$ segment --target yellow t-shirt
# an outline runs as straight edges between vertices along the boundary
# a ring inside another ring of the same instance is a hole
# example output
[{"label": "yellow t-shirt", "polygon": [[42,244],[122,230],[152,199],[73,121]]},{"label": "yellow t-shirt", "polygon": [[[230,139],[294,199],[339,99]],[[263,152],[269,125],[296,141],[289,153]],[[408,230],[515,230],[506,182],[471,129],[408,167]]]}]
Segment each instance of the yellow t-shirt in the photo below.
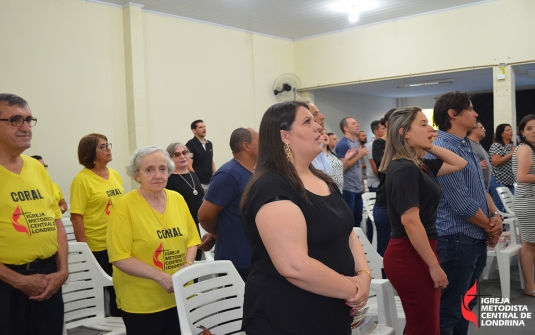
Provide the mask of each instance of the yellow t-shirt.
[{"label": "yellow t-shirt", "polygon": [[23,166],[19,175],[13,173],[0,164],[0,263],[19,265],[31,262],[39,258],[44,259],[53,256],[58,251],[57,232],[55,219],[61,219],[61,214],[58,205],[54,198],[52,182],[46,169],[37,160],[22,154]]},{"label": "yellow t-shirt", "polygon": [[110,168],[108,180],[104,179],[88,169],[85,168],[77,174],[72,183],[70,193],[70,199],[71,213],[83,215],[84,229],[88,246],[93,252],[107,250],[106,235],[107,226],[109,216],[116,202],[123,196],[124,192],[122,184],[122,180],[118,172]]},{"label": "yellow t-shirt", "polygon": [[[161,214],[153,209],[140,194],[137,190],[133,190],[120,199],[116,204],[108,225],[108,251],[110,262],[122,260],[134,257],[151,266],[172,275],[185,261],[186,249],[201,243],[197,229],[184,198],[176,192],[166,190],[167,200],[165,212]],[[174,294],[167,293],[160,284],[155,281],[130,275],[114,267],[113,272],[113,282],[117,297],[117,304],[120,309],[132,313],[153,313],[168,309],[176,306]]]},{"label": "yellow t-shirt", "polygon": [[52,182],[53,187],[54,197],[56,201],[56,202],[59,206],[59,201],[62,199],[64,199],[64,196],[58,184],[54,182]]}]

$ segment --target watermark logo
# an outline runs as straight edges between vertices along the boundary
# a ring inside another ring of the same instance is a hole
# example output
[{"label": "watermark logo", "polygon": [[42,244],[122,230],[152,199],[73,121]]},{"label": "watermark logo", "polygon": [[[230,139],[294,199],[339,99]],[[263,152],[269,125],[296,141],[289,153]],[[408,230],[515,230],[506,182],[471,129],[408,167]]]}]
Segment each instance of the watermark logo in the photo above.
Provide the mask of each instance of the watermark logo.
[{"label": "watermark logo", "polygon": [[478,296],[477,293],[477,279],[474,284],[461,299],[461,307],[462,315],[466,320],[475,324],[476,330],[479,328],[479,324],[478,319],[476,315],[469,307],[469,303]]},{"label": "watermark logo", "polygon": [[[483,295],[479,294],[479,286],[477,280],[461,299],[461,306],[462,316],[468,321],[474,323],[477,331],[480,327],[493,326],[525,326],[525,319],[532,319],[532,314],[526,305],[517,305],[511,304],[509,298],[492,298],[488,295]],[[480,305],[477,314],[473,311],[473,307]],[[477,299],[475,304],[471,309],[469,305],[475,299]]]}]

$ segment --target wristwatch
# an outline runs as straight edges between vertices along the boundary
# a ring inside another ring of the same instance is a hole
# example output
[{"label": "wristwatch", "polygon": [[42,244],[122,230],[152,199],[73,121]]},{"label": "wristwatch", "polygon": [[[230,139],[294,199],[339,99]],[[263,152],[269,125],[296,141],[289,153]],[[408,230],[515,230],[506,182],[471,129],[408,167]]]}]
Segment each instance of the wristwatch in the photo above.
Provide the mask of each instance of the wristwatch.
[{"label": "wristwatch", "polygon": [[493,216],[499,215],[499,217],[500,215],[502,222],[504,218],[503,217],[500,213],[496,211],[496,212],[493,213]]}]

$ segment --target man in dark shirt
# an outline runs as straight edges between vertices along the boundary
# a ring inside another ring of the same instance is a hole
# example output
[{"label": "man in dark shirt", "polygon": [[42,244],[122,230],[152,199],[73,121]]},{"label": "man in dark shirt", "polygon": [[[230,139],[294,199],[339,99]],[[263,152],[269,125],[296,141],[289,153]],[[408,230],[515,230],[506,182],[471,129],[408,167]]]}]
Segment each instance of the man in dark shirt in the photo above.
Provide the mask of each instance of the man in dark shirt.
[{"label": "man in dark shirt", "polygon": [[203,189],[207,191],[212,176],[215,172],[215,164],[213,160],[213,147],[211,142],[205,139],[206,135],[206,126],[202,120],[196,120],[192,122],[191,127],[194,137],[185,144],[190,153],[190,159],[188,167],[189,170],[196,172],[201,182]]},{"label": "man in dark shirt", "polygon": [[245,282],[251,270],[252,249],[245,232],[245,227],[240,214],[240,204],[242,195],[253,174],[258,154],[258,132],[250,128],[238,128],[231,133],[230,143],[233,159],[222,165],[212,178],[212,183],[198,212],[199,223],[207,232],[213,235],[206,238],[213,239],[216,235],[215,260],[231,260]]}]

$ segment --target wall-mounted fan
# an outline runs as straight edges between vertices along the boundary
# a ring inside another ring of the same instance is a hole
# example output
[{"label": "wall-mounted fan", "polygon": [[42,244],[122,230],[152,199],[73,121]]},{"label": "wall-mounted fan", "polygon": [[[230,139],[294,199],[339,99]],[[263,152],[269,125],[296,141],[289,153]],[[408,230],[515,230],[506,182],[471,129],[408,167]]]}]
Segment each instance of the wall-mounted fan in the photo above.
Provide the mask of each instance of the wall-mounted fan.
[{"label": "wall-mounted fan", "polygon": [[301,87],[301,82],[299,78],[293,74],[287,73],[280,76],[274,81],[272,89],[274,94],[279,101],[286,101],[299,100],[299,96],[298,91]]}]

